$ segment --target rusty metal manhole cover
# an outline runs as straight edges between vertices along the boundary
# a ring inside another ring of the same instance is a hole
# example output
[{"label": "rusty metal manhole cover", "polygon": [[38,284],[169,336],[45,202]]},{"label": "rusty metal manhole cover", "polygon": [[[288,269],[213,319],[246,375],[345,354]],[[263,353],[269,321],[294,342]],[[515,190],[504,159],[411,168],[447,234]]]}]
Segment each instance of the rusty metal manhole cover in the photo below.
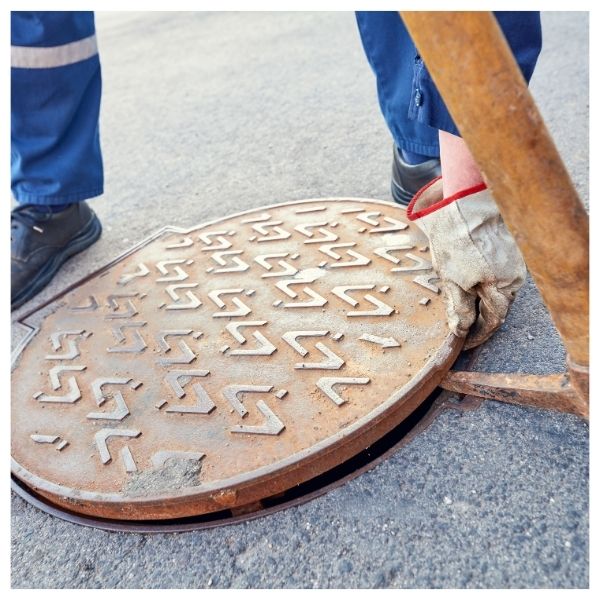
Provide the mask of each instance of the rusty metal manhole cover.
[{"label": "rusty metal manhole cover", "polygon": [[364,449],[406,418],[437,385],[459,352],[462,342],[449,333],[425,238],[396,205],[376,200],[336,199],[298,202],[270,206],[221,219],[187,231],[167,228],[20,321],[32,329],[14,359],[12,382],[12,441],[13,473],[35,491],[57,505],[88,515],[120,519],[169,519],[245,506],[282,492],[329,469]]}]

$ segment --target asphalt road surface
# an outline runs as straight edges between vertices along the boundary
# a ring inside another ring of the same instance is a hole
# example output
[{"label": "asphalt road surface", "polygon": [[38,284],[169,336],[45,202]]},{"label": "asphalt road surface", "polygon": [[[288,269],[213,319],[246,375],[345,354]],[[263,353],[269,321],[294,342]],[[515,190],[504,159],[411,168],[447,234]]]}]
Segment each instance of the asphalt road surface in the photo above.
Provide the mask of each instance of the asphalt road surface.
[{"label": "asphalt road surface", "polygon": [[[12,587],[20,588],[486,587],[540,587],[583,588],[588,586],[588,425],[574,416],[485,401],[476,411],[446,410],[428,429],[382,464],[339,488],[304,505],[241,524],[197,532],[151,535],[112,533],[76,526],[45,514],[17,497],[12,497]],[[376,101],[374,80],[362,51],[352,13],[149,13],[99,14],[97,20],[104,80],[101,128],[106,171],[106,191],[93,205],[105,226],[103,236],[92,248],[70,261],[49,288],[13,318],[94,270],[165,224],[189,227],[220,216],[265,204],[315,197],[348,196],[388,199],[392,145]],[[551,13],[543,15],[544,47],[531,88],[583,199],[588,196],[588,18],[586,13]],[[542,373],[564,370],[564,350],[533,283],[527,282],[503,327],[480,353],[476,369]]]}]

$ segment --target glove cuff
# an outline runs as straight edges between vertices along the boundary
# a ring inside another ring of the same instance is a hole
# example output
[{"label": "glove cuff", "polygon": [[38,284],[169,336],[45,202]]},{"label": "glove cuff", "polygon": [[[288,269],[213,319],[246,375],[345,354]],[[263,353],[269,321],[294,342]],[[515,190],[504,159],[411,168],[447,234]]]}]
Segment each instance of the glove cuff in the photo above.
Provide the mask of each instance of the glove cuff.
[{"label": "glove cuff", "polygon": [[483,182],[469,188],[464,189],[449,197],[443,198],[442,178],[441,176],[434,179],[419,190],[412,199],[407,208],[407,218],[411,221],[415,221],[440,209],[460,199],[486,189],[488,187]]}]

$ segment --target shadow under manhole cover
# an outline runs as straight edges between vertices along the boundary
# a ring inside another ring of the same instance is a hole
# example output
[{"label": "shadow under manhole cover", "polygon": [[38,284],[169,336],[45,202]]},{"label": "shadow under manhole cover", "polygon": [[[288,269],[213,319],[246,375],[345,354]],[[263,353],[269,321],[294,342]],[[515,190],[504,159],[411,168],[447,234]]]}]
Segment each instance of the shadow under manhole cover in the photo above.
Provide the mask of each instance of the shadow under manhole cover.
[{"label": "shadow under manhole cover", "polygon": [[20,320],[30,331],[14,356],[12,380],[12,472],[21,494],[72,514],[115,520],[152,521],[249,512],[347,462],[403,423],[436,387],[460,351],[463,342],[449,333],[424,234],[406,221],[404,208],[378,200],[330,199],[287,203],[249,211],[186,230],[167,228]]}]

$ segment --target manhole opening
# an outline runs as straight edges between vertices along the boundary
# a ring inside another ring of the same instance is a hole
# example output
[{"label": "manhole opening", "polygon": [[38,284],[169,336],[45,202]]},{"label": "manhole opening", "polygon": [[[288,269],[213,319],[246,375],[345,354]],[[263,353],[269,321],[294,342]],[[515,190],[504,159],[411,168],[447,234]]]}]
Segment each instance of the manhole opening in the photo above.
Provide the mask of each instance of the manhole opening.
[{"label": "manhole opening", "polygon": [[307,502],[336,488],[374,467],[409,441],[409,435],[424,419],[444,393],[440,388],[436,388],[417,409],[402,422],[370,446],[353,457],[331,469],[274,497],[265,498],[253,505],[232,510],[228,509],[198,516],[164,520],[124,521],[86,516],[60,508],[37,494],[22,482],[13,476],[11,488],[19,496],[42,511],[72,523],[113,531],[148,533],[182,532],[228,525],[263,516]]}]

